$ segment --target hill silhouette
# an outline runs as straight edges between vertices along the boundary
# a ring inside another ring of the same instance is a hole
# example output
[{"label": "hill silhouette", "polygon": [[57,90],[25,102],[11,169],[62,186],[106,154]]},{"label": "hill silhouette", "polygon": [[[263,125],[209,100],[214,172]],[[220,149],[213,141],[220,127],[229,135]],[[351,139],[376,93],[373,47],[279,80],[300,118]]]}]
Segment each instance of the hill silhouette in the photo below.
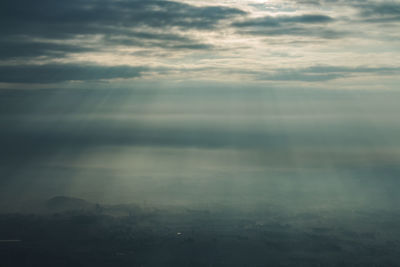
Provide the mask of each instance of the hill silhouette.
[{"label": "hill silhouette", "polygon": [[77,210],[84,210],[91,209],[95,207],[95,204],[89,202],[83,199],[71,197],[63,196],[56,196],[46,201],[46,207],[51,210],[54,211],[58,211]]}]

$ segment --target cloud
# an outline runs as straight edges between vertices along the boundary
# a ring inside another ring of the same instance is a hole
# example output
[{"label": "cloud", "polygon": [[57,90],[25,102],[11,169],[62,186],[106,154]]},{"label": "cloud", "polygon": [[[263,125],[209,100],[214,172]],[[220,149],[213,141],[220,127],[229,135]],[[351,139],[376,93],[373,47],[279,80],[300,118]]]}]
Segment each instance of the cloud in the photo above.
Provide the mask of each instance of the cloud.
[{"label": "cloud", "polygon": [[[229,148],[256,150],[270,155],[271,159],[278,157],[280,153],[301,153],[302,149],[307,148],[317,157],[322,153],[339,163],[347,163],[339,156],[342,148],[354,147],[355,152],[371,142],[379,146],[384,146],[389,143],[399,146],[399,127],[395,124],[396,118],[395,114],[388,115],[385,111],[389,106],[391,110],[398,110],[396,102],[399,92],[369,92],[359,95],[353,91],[305,90],[297,88],[289,90],[277,90],[267,96],[264,89],[256,93],[252,90],[242,90],[231,93],[231,89],[204,97],[198,92],[184,90],[178,95],[175,90],[144,91],[140,94],[118,89],[112,90],[44,90],[39,92],[14,90],[2,93],[0,109],[8,105],[0,119],[0,144],[2,148],[0,160],[8,161],[10,157],[16,158],[48,156],[53,153],[70,151],[75,152],[94,148],[111,147],[116,148],[139,147],[158,147],[224,149]],[[373,112],[380,119],[371,125],[367,120]],[[215,103],[206,103],[205,99],[217,99]],[[365,107],[373,107],[366,111]],[[226,102],[228,96],[230,103]]]},{"label": "cloud", "polygon": [[351,20],[356,21],[361,18],[365,22],[383,23],[388,22],[400,22],[400,3],[393,1],[387,1],[355,0],[294,0],[293,4],[305,5],[324,6],[330,6],[330,8],[347,7],[351,10],[353,9],[357,12],[357,16],[350,17]]},{"label": "cloud", "polygon": [[365,3],[356,5],[360,10],[359,15],[367,22],[373,22],[377,23],[384,22],[382,23],[389,22],[400,22],[400,4],[391,2],[387,3]]},{"label": "cloud", "polygon": [[[73,52],[84,52],[89,49],[98,50],[115,45],[146,47],[158,47],[170,49],[210,49],[211,45],[205,44],[188,36],[182,35],[182,31],[195,30],[212,30],[222,21],[238,15],[242,15],[246,13],[239,9],[221,6],[194,6],[180,2],[157,0],[129,0],[114,1],[98,0],[94,1],[90,0],[55,1],[41,0],[37,1],[19,0],[15,1],[7,0],[0,3],[0,22],[2,26],[0,30],[0,59],[47,56],[61,57]],[[83,47],[55,44],[64,40],[72,41],[76,40]],[[97,39],[93,40],[96,35]],[[104,38],[99,40],[98,37]]]},{"label": "cloud", "polygon": [[0,66],[0,82],[9,83],[53,83],[69,81],[85,81],[122,78],[131,78],[140,77],[146,68],[142,67],[122,66],[106,66],[77,64],[48,64],[46,65],[29,65],[7,66]]},{"label": "cloud", "polygon": [[400,67],[355,67],[333,66],[311,66],[313,67],[294,69],[277,69],[273,72],[268,73],[259,73],[255,74],[262,80],[281,81],[297,81],[314,82],[318,82],[327,81],[335,79],[348,77],[357,75],[358,74],[365,74],[388,75],[392,75],[400,73]]},{"label": "cloud", "polygon": [[239,32],[243,34],[255,35],[264,36],[290,36],[309,37],[313,37],[327,39],[334,39],[346,36],[348,34],[345,32],[340,32],[335,30],[327,29],[323,27],[314,27],[310,28],[304,27],[283,27],[281,28],[275,28],[271,29],[267,28],[261,28],[244,30]]},{"label": "cloud", "polygon": [[285,16],[275,16],[277,17],[268,16],[260,18],[250,19],[241,22],[237,22],[232,25],[239,27],[279,27],[285,24],[302,23],[306,24],[325,23],[334,21],[334,19],[328,16],[316,14],[309,14],[307,15]]},{"label": "cloud", "polygon": [[76,45],[37,41],[33,41],[22,38],[23,39],[9,40],[0,40],[0,60],[4,60],[20,58],[26,58],[43,56],[54,57],[63,57],[70,53],[80,53],[84,52],[93,51],[94,48]]},{"label": "cloud", "polygon": [[329,28],[325,25],[333,22],[336,20],[329,16],[318,14],[307,14],[303,15],[296,15],[288,16],[290,15],[278,16],[267,16],[260,18],[247,19],[239,22],[235,22],[231,25],[238,29],[240,33],[254,35],[277,36],[289,35],[300,36],[307,36],[323,38],[337,38],[346,34],[344,32]]},{"label": "cloud", "polygon": [[151,48],[160,48],[172,50],[180,50],[184,49],[197,50],[208,50],[213,48],[213,46],[209,44],[206,44],[188,37],[179,34],[163,33],[137,32],[126,32],[119,35],[116,34],[107,36],[104,37],[104,41],[107,46],[119,45],[122,46],[133,46]]},{"label": "cloud", "polygon": [[[394,45],[384,52],[377,42],[391,42],[399,38],[392,28],[381,31],[379,24],[368,22],[393,21],[397,18],[399,9],[396,3],[351,0],[347,2],[340,0],[271,1],[260,4],[243,3],[237,4],[230,3],[216,4],[209,1],[193,4],[180,0],[171,1],[157,0],[120,0],[116,1],[94,0],[49,1],[6,0],[0,3],[0,72],[0,80],[4,83],[39,83],[39,77],[43,78],[42,83],[135,77],[139,77],[144,70],[122,67],[121,74],[115,74],[116,70],[102,65],[130,65],[140,59],[142,65],[163,68],[165,75],[169,70],[169,79],[183,80],[192,78],[193,69],[199,73],[198,77],[221,79],[229,72],[244,76],[251,72],[258,78],[274,81],[290,80],[320,82],[365,73],[352,69],[340,71],[326,70],[325,74],[300,67],[324,64],[336,64],[327,60],[342,58],[337,64],[348,64],[342,60],[345,53],[350,65],[367,65],[388,66],[395,57]],[[53,62],[71,62],[64,67]],[[77,66],[84,61],[93,63],[85,66]],[[363,57],[360,53],[368,52],[372,57]],[[372,27],[368,32],[363,26]],[[374,73],[385,74],[377,69]],[[294,69],[284,69],[290,65]],[[347,43],[340,38],[346,38]],[[48,75],[43,73],[48,70]]]},{"label": "cloud", "polygon": [[220,21],[236,15],[246,14],[245,12],[238,9],[220,6],[208,6],[198,7],[179,2],[156,0],[109,1],[103,0],[94,1],[86,0],[80,1],[76,0],[68,1],[54,1],[42,0],[33,2],[26,0],[13,1],[7,0],[2,2],[1,8],[2,22],[7,26],[14,26],[13,28],[7,27],[2,27],[2,33],[15,33],[39,35],[45,37],[58,37],[73,34],[111,33],[116,29],[144,26],[161,28],[178,27],[186,29],[213,29]]}]

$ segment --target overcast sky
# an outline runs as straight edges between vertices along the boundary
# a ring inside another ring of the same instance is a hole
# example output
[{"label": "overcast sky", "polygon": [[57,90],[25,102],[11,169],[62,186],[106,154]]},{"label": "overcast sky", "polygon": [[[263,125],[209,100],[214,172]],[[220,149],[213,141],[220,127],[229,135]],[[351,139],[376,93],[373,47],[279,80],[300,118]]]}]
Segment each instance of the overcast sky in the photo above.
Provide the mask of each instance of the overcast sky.
[{"label": "overcast sky", "polygon": [[384,88],[397,89],[400,66],[399,43],[400,3],[396,1],[350,1],[332,0],[208,1],[120,0],[116,1],[94,0],[50,1],[6,0],[1,3],[0,19],[2,26],[0,32],[0,77],[1,87],[28,87],[36,83],[46,87],[74,82],[73,86],[82,86],[81,82],[105,81],[117,83],[159,80],[183,81],[194,80],[248,82],[271,85],[290,84],[348,88]]},{"label": "overcast sky", "polygon": [[[355,203],[370,207],[378,203],[391,208],[397,203],[400,168],[400,127],[398,123],[400,70],[400,1],[315,0],[283,1],[238,1],[86,0],[55,1],[51,0],[2,0],[0,7],[0,200],[17,200],[66,194],[96,201],[125,202],[147,200],[161,203],[246,202],[302,203],[326,206]],[[8,208],[10,201],[2,201],[0,208]]]}]

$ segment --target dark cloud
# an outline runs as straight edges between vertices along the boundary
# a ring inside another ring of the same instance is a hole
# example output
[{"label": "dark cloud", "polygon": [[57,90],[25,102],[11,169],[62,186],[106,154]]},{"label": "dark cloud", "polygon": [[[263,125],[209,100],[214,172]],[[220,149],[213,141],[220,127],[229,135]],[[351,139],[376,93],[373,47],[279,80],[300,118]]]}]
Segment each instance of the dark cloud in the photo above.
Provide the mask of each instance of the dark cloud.
[{"label": "dark cloud", "polygon": [[45,65],[27,65],[5,66],[0,66],[0,82],[9,83],[54,83],[68,81],[84,81],[108,79],[121,78],[133,78],[141,76],[142,72],[146,70],[144,67],[120,66],[106,66],[77,64],[47,64]]},{"label": "dark cloud", "polygon": [[358,16],[351,18],[351,20],[356,21],[360,19],[365,22],[385,23],[388,22],[400,22],[400,3],[393,1],[382,1],[360,0],[294,0],[293,3],[302,5],[323,6],[345,6],[358,12]]},{"label": "dark cloud", "polygon": [[333,39],[343,37],[349,33],[328,29],[324,27],[314,27],[310,28],[306,27],[294,27],[270,28],[249,28],[245,30],[238,31],[243,34],[257,35],[264,36],[288,36],[311,37],[327,39]]},{"label": "dark cloud", "polygon": [[400,22],[400,4],[391,2],[389,3],[363,3],[355,6],[360,9],[360,14],[361,18],[368,22],[377,22],[375,23],[384,22]]},{"label": "dark cloud", "polygon": [[323,23],[332,22],[334,19],[328,16],[316,14],[312,14],[310,15],[286,16],[275,16],[277,17],[267,16],[262,18],[250,19],[241,22],[237,22],[232,25],[239,27],[279,27],[284,24],[303,23],[308,24]]},{"label": "dark cloud", "polygon": [[231,24],[238,29],[240,33],[256,35],[275,36],[287,35],[300,36],[308,36],[324,38],[337,38],[346,34],[329,28],[324,24],[327,24],[335,21],[335,19],[329,16],[318,14],[309,14],[305,15],[285,16],[277,16],[275,17],[269,16],[253,19],[249,19]]},{"label": "dark cloud", "polygon": [[12,27],[2,27],[2,33],[17,34],[15,33],[38,35],[45,37],[59,37],[71,34],[111,33],[115,30],[126,28],[142,26],[147,26],[159,28],[180,27],[186,29],[196,28],[197,29],[209,29],[213,28],[222,20],[235,15],[245,14],[239,9],[217,6],[213,6],[197,7],[178,2],[157,0],[110,1],[100,0],[93,1],[89,0],[80,1],[76,0],[68,1],[54,1],[42,0],[33,2],[25,0],[13,1],[2,1],[1,7],[1,21],[7,26],[14,26]]},{"label": "dark cloud", "polygon": [[52,58],[57,57],[63,57],[70,53],[78,53],[92,51],[95,49],[93,48],[82,46],[57,43],[46,42],[32,41],[21,38],[23,39],[10,40],[6,40],[0,41],[0,60],[14,59],[19,58],[26,58],[42,56],[47,56]]},{"label": "dark cloud", "polygon": [[383,3],[385,4],[370,6],[368,6],[364,12],[364,14],[365,14],[372,15],[370,14],[377,15],[390,15],[388,16],[395,15],[400,15],[400,4],[388,3]]},{"label": "dark cloud", "polygon": [[[92,148],[107,147],[140,147],[147,146],[151,147],[200,148],[230,148],[288,152],[295,147],[309,147],[320,146],[326,149],[345,146],[361,146],[374,140],[375,131],[365,133],[362,137],[351,134],[359,126],[346,126],[349,131],[335,129],[335,125],[319,124],[326,128],[319,129],[303,120],[304,126],[298,125],[288,126],[284,129],[264,129],[257,127],[250,129],[245,128],[246,124],[234,126],[221,120],[219,128],[211,123],[199,124],[193,116],[193,121],[178,124],[168,120],[157,124],[147,123],[142,120],[126,120],[112,119],[71,119],[61,116],[52,121],[36,119],[33,124],[27,124],[32,117],[27,116],[24,120],[17,122],[25,122],[20,126],[5,127],[0,134],[0,143],[2,147],[2,156],[0,160],[7,161],[11,158],[22,158],[32,156],[44,156],[61,151],[79,151]],[[390,137],[391,142],[397,142],[395,137],[399,130],[396,130]],[[378,144],[385,143],[380,140],[373,141]],[[365,128],[369,130],[374,130],[370,127]]]},{"label": "dark cloud", "polygon": [[157,47],[167,49],[173,49],[179,50],[183,49],[198,50],[205,50],[212,49],[212,45],[202,43],[189,37],[177,34],[161,33],[139,32],[126,32],[125,34],[117,35],[116,34],[112,35],[105,36],[103,40],[107,46],[119,45],[122,46],[133,46],[144,47],[148,48]]},{"label": "dark cloud", "polygon": [[[95,35],[104,37],[103,46],[118,45],[149,47],[157,46],[172,49],[208,49],[212,46],[202,43],[189,37],[180,35],[179,31],[191,29],[208,30],[215,28],[221,21],[237,15],[245,14],[243,10],[219,6],[208,6],[198,7],[179,2],[158,0],[124,0],[120,1],[90,0],[57,1],[41,0],[37,1],[19,0],[15,1],[7,0],[0,3],[0,22],[2,26],[0,30],[0,58],[5,59],[23,57],[48,56],[59,56],[73,52],[82,52],[88,49],[96,50],[103,48],[97,44],[87,47],[82,47],[54,44],[54,41],[71,40],[81,38],[78,43],[82,44],[82,37],[86,43],[90,41],[90,37]],[[33,41],[40,38],[41,42]],[[12,45],[8,40],[13,39]]]},{"label": "dark cloud", "polygon": [[261,74],[257,76],[262,80],[279,81],[297,81],[314,82],[318,82],[332,80],[334,79],[346,77],[346,75],[342,73],[317,73],[309,72],[305,70],[279,70],[278,72],[274,73]]},{"label": "dark cloud", "polygon": [[371,73],[392,74],[400,71],[400,67],[354,67],[334,66],[315,66],[307,68],[304,70],[314,73]]},{"label": "dark cloud", "polygon": [[[206,106],[202,114],[208,116],[205,121],[189,111],[199,99],[198,95],[190,96],[183,101],[179,101],[174,93],[173,107],[180,106],[183,102],[192,104],[185,107],[181,106],[179,114],[188,114],[187,119],[177,121],[173,111],[167,109],[162,112],[165,116],[160,119],[152,120],[146,115],[159,114],[159,111],[149,111],[146,107],[149,103],[169,105],[168,101],[149,99],[143,100],[136,94],[130,96],[125,92],[119,93],[118,89],[105,92],[94,90],[83,92],[77,90],[54,92],[40,92],[38,97],[35,92],[10,91],[6,94],[2,94],[1,102],[13,107],[21,105],[16,115],[9,108],[0,117],[0,145],[2,149],[0,155],[0,164],[23,159],[46,157],[59,152],[66,153],[70,152],[76,155],[85,150],[110,146],[115,148],[140,147],[208,148],[212,149],[229,148],[258,150],[270,155],[272,159],[280,156],[279,150],[290,158],[290,154],[301,148],[322,148],[312,155],[317,157],[329,149],[336,151],[343,147],[354,147],[357,155],[357,149],[368,144],[384,145],[388,142],[394,145],[399,145],[398,136],[400,129],[386,120],[379,123],[370,125],[367,120],[355,121],[354,116],[362,106],[370,105],[374,96],[383,97],[376,93],[359,98],[355,92],[321,92],[317,98],[313,93],[298,93],[294,90],[288,91],[279,100],[285,101],[289,109],[298,102],[305,104],[291,110],[287,110],[293,119],[285,118],[283,106],[276,103],[276,98],[258,100],[265,105],[280,107],[272,113],[282,119],[277,123],[270,119],[271,112],[258,107],[254,109],[261,116],[254,118],[251,114],[241,119],[236,116],[220,117],[220,111]],[[340,153],[327,153],[330,158],[343,165],[346,161],[340,158]],[[218,101],[215,105],[221,106],[228,95],[232,98],[232,92],[218,96]],[[340,116],[334,119],[330,116],[346,109],[344,116],[348,116],[349,120],[342,120]],[[121,117],[121,109],[128,106],[133,109]],[[242,94],[247,96],[253,93],[245,92],[235,96],[243,103]],[[389,93],[389,97],[396,98],[399,93]],[[318,106],[310,98],[319,99]],[[382,106],[378,105],[375,109],[380,113]],[[220,109],[226,111],[229,105],[225,105]],[[315,120],[316,110],[321,118]],[[364,160],[356,157],[351,162]],[[390,161],[390,156],[379,160]],[[160,96],[164,93],[159,93],[156,98],[160,100]],[[244,102],[254,106],[254,102]],[[385,131],[378,127],[384,125]],[[261,161],[257,155],[254,160]],[[140,106],[145,108],[139,113]],[[332,106],[324,111],[325,106]],[[261,98],[257,94],[252,97]],[[230,109],[236,110],[237,106]],[[380,137],[384,133],[385,138]]]},{"label": "dark cloud", "polygon": [[318,82],[325,81],[353,76],[360,74],[392,75],[396,74],[400,72],[400,68],[394,67],[383,67],[379,68],[367,67],[354,67],[332,66],[313,66],[308,68],[296,69],[278,69],[271,73],[258,73],[256,74],[259,78],[263,80],[282,81],[295,81]]}]

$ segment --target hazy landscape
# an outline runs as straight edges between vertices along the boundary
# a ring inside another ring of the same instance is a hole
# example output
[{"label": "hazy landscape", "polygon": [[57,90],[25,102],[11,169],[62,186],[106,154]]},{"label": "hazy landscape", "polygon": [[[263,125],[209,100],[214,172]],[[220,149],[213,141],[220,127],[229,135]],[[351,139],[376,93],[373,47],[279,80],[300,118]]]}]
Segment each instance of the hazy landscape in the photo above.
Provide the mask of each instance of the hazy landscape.
[{"label": "hazy landscape", "polygon": [[38,0],[1,0],[0,9],[0,267],[83,266],[207,266],[400,266],[400,123],[400,2],[396,0]]},{"label": "hazy landscape", "polygon": [[298,212],[286,212],[272,206],[264,206],[252,211],[240,212],[233,208],[225,207],[215,207],[211,210],[191,209],[179,207],[168,207],[156,208],[127,205],[104,206],[90,203],[80,199],[64,197],[55,197],[45,202],[38,208],[41,214],[16,214],[0,215],[0,234],[5,240],[0,240],[0,250],[3,266],[174,266],[399,266],[398,256],[400,251],[399,232],[399,211],[394,212],[363,210],[318,210]]}]

